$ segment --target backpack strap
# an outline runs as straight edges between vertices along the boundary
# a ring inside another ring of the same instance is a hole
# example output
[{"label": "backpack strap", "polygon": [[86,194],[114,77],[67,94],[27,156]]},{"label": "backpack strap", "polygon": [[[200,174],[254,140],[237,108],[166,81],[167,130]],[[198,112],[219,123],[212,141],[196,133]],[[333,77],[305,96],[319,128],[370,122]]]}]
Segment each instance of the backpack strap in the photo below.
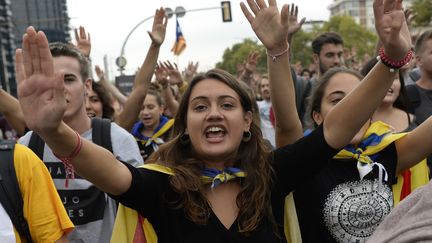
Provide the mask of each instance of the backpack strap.
[{"label": "backpack strap", "polygon": [[96,144],[101,146],[108,150],[112,153],[113,151],[112,147],[111,134],[111,120],[103,118],[93,118],[92,121],[92,141]]},{"label": "backpack strap", "polygon": [[42,139],[37,133],[33,132],[32,132],[28,146],[43,162],[44,149],[45,143]]},{"label": "backpack strap", "polygon": [[15,141],[11,140],[1,140],[0,143],[0,201],[10,218],[15,228],[20,235],[25,237],[28,242],[33,242],[30,233],[27,221],[24,217],[23,208],[23,201],[16,174],[14,166],[14,151]]},{"label": "backpack strap", "polygon": [[[92,140],[94,143],[103,147],[113,153],[112,147],[111,136],[111,121],[108,119],[94,118],[91,120],[92,132]],[[40,136],[36,132],[32,132],[28,147],[42,160],[43,160],[44,149],[45,143]]]},{"label": "backpack strap", "polygon": [[406,86],[406,90],[409,101],[409,106],[408,110],[410,113],[415,114],[415,110],[420,106],[421,102],[419,90],[417,88],[415,84],[411,84]]}]

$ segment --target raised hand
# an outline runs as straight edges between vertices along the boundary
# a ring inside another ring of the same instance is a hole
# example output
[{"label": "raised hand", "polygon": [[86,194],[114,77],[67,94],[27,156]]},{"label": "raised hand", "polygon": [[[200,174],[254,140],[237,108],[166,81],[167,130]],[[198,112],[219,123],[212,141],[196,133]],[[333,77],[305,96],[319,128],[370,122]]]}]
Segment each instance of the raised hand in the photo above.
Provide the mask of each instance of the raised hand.
[{"label": "raised hand", "polygon": [[66,101],[64,93],[64,85],[63,74],[55,74],[53,60],[49,47],[48,41],[44,33],[40,31],[36,32],[33,27],[29,27],[23,37],[22,49],[17,49],[15,64],[17,76],[17,82],[18,96],[25,120],[28,128],[37,132],[49,132],[57,129],[63,117],[66,107]]},{"label": "raised hand", "polygon": [[197,72],[198,67],[199,63],[197,62],[194,64],[193,62],[189,62],[187,68],[185,68],[184,73],[185,79],[189,81],[190,81]]},{"label": "raised hand", "polygon": [[250,74],[254,73],[256,70],[257,64],[260,57],[259,53],[255,51],[251,53],[248,56],[244,65],[244,71]]},{"label": "raised hand", "polygon": [[302,18],[299,23],[298,20],[298,6],[293,4],[291,4],[291,6],[288,17],[288,33],[287,38],[288,40],[292,39],[295,34],[300,30],[305,21],[305,18]]},{"label": "raised hand", "polygon": [[400,60],[404,58],[404,57],[411,47],[411,37],[410,35],[402,6],[402,0],[374,0],[373,6],[375,18],[375,27],[381,41],[383,45],[386,55],[395,60]]},{"label": "raised hand", "polygon": [[101,69],[99,65],[95,65],[95,70],[97,77],[98,75],[99,81],[106,81],[105,74],[103,70]]},{"label": "raised hand", "polygon": [[152,41],[152,44],[159,46],[162,44],[165,38],[166,28],[168,20],[168,19],[165,15],[165,10],[162,6],[161,8],[157,9],[155,13],[153,23],[152,30],[151,32],[147,31]]},{"label": "raised hand", "polygon": [[85,29],[83,26],[79,26],[79,32],[78,29],[75,29],[75,39],[77,44],[76,45],[77,49],[86,57],[90,57],[91,49],[91,42],[90,33],[87,33],[87,35]]},{"label": "raised hand", "polygon": [[269,5],[268,7],[264,0],[249,0],[247,1],[252,14],[248,9],[244,3],[239,3],[244,14],[257,36],[270,53],[279,53],[285,51],[288,47],[287,39],[289,26],[288,17],[289,5],[284,5],[280,13],[277,6],[276,0],[268,0]]},{"label": "raised hand", "polygon": [[407,24],[408,27],[411,27],[412,23],[417,16],[417,14],[414,14],[412,9],[405,9],[404,12],[405,17]]},{"label": "raised hand", "polygon": [[164,68],[164,65],[160,62],[157,66],[156,64],[155,73],[156,80],[163,88],[168,86],[169,84],[168,80],[168,76],[166,68]]},{"label": "raised hand", "polygon": [[163,63],[163,65],[169,77],[169,83],[172,85],[178,85],[183,83],[183,79],[181,74],[180,71],[179,71],[176,63],[173,64],[169,61],[167,61]]}]

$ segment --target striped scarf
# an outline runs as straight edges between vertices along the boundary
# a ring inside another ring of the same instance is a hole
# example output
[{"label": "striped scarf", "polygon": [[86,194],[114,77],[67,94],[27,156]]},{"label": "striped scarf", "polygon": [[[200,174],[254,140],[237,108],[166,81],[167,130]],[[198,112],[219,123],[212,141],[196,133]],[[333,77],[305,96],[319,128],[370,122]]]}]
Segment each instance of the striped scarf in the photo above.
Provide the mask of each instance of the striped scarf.
[{"label": "striped scarf", "polygon": [[[156,233],[151,223],[144,217],[140,215],[136,211],[121,204],[119,205],[112,233],[111,242],[138,243],[157,243],[158,241]],[[222,171],[207,168],[203,170],[202,179],[204,183],[212,183],[212,188],[220,184],[239,177],[244,177],[247,175],[239,169],[230,167]],[[140,167],[170,175],[174,175],[174,169],[158,164],[145,164]]]},{"label": "striped scarf", "polygon": [[132,130],[132,133],[136,139],[140,140],[144,145],[146,147],[151,145],[152,146],[154,151],[158,150],[158,146],[166,142],[161,138],[165,133],[171,129],[174,123],[174,119],[169,119],[165,116],[161,116],[159,125],[155,130],[152,136],[150,137],[145,136],[141,134],[141,130],[144,128],[144,124],[140,121],[135,124]]},{"label": "striped scarf", "polygon": [[[373,167],[378,167],[379,171],[379,182],[386,181],[388,180],[388,176],[386,171],[383,165],[379,163],[374,161],[378,156],[380,151],[384,149],[389,145],[395,141],[406,135],[406,133],[402,133],[394,134],[390,126],[382,122],[378,121],[371,124],[364,135],[361,142],[357,145],[348,145],[337,154],[333,159],[348,159],[352,158],[357,160],[357,168],[359,172],[360,179],[362,179],[373,170]],[[379,184],[379,190],[381,185]]]},{"label": "striped scarf", "polygon": [[246,177],[246,173],[241,170],[237,168],[231,167],[227,167],[222,171],[215,169],[209,168],[205,168],[202,172],[202,181],[205,183],[211,183],[211,188],[213,188],[221,184],[237,178],[242,178]]}]

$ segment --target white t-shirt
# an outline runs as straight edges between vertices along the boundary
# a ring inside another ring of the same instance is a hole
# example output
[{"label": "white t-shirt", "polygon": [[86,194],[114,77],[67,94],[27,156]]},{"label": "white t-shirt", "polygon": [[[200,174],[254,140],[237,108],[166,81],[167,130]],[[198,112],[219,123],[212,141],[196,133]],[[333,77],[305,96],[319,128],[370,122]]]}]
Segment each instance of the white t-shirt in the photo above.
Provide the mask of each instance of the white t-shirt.
[{"label": "white t-shirt", "polygon": [[[69,216],[75,225],[75,230],[67,236],[70,242],[85,242],[104,243],[110,241],[111,235],[116,213],[116,202],[104,193],[100,191],[90,182],[76,175],[74,180],[69,181],[68,187],[65,186],[65,174],[64,167],[57,157],[54,156],[50,148],[45,143],[43,160],[50,172],[57,190]],[[118,159],[134,166],[139,166],[143,164],[143,160],[138,148],[137,142],[133,136],[115,123],[111,123],[111,137],[113,153]],[[19,139],[19,143],[27,146],[29,143],[32,131],[30,131]],[[80,135],[86,139],[92,141],[92,128]]]},{"label": "white t-shirt", "polygon": [[261,123],[261,130],[265,139],[269,140],[273,147],[275,147],[275,130],[270,120],[270,115],[271,101],[268,101],[264,100],[262,101],[257,101],[258,106],[260,115]]},{"label": "white t-shirt", "polygon": [[16,241],[13,226],[12,222],[9,216],[3,207],[1,203],[0,204],[0,242],[3,243],[15,243]]}]

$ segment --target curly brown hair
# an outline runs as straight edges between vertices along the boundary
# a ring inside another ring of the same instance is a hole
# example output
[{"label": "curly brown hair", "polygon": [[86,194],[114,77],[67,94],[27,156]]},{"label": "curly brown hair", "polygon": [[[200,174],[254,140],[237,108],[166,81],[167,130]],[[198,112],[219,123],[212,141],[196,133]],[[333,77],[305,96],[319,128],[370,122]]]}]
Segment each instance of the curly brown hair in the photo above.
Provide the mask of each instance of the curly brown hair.
[{"label": "curly brown hair", "polygon": [[[255,112],[252,99],[248,93],[232,75],[222,70],[212,69],[206,73],[195,77],[191,82],[182,99],[175,119],[173,139],[161,146],[149,159],[148,163],[160,163],[174,169],[175,175],[170,177],[170,183],[172,187],[181,197],[181,201],[176,203],[176,208],[183,208],[186,215],[189,219],[198,224],[206,224],[208,220],[211,210],[209,203],[205,196],[205,192],[208,187],[201,182],[201,172],[204,167],[204,163],[196,158],[191,142],[186,143],[182,140],[186,129],[188,108],[191,92],[195,85],[203,80],[214,79],[224,83],[236,92],[240,98],[240,102],[244,112]],[[250,140],[246,142],[242,141],[238,149],[235,166],[246,172],[247,177],[240,182],[241,190],[237,197],[236,202],[239,209],[238,224],[239,231],[246,235],[256,229],[263,218],[267,218],[275,225],[272,214],[270,193],[272,182],[271,150],[263,139],[259,124],[253,119],[250,129],[252,136]]]}]

